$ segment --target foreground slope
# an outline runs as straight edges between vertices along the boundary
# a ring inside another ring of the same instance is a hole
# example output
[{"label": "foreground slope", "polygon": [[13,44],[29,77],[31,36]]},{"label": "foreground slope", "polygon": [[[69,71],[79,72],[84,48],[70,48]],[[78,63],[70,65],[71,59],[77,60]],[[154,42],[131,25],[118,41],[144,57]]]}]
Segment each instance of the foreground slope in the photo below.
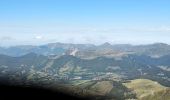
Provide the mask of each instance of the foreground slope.
[{"label": "foreground slope", "polygon": [[133,91],[136,95],[139,100],[170,100],[170,88],[168,87],[163,86],[156,82],[151,80],[145,79],[137,79],[133,80],[129,81],[131,82],[125,83],[123,84],[130,89],[134,90]]}]

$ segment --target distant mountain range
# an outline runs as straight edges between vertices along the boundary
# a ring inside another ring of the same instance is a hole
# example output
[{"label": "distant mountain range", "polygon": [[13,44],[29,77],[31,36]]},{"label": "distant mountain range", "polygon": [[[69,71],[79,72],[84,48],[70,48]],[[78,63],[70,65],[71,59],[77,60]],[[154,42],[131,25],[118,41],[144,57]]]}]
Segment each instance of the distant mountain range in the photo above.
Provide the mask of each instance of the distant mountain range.
[{"label": "distant mountain range", "polygon": [[75,44],[57,43],[52,43],[44,45],[39,46],[25,45],[20,46],[16,46],[5,48],[1,47],[0,50],[0,54],[3,54],[11,56],[21,56],[30,53],[34,53],[44,55],[46,56],[51,55],[62,55],[66,53],[68,51],[76,49],[75,55],[80,56],[78,57],[83,57],[87,58],[86,55],[93,55],[93,57],[96,56],[110,55],[111,53],[114,57],[114,54],[126,54],[133,53],[141,55],[146,55],[154,57],[157,57],[166,55],[170,54],[170,45],[162,43],[158,43],[146,45],[138,45],[122,44],[111,45],[111,44],[106,42],[106,43],[100,45],[86,44]]},{"label": "distant mountain range", "polygon": [[[161,43],[157,43],[148,45],[141,45],[135,46],[127,44],[113,45],[106,43],[97,46],[92,44],[72,44],[54,43],[40,46],[18,46],[6,48],[0,48],[0,81],[11,84],[15,83],[17,85],[24,85],[26,86],[35,85],[58,89],[66,87],[70,91],[77,95],[84,96],[90,96],[99,97],[107,99],[112,100],[110,99],[116,98],[119,100],[133,99],[146,100],[144,99],[153,100],[155,95],[158,98],[165,98],[165,100],[169,100],[170,96],[169,94],[170,90],[170,45]],[[156,88],[154,91],[153,87]]]}]

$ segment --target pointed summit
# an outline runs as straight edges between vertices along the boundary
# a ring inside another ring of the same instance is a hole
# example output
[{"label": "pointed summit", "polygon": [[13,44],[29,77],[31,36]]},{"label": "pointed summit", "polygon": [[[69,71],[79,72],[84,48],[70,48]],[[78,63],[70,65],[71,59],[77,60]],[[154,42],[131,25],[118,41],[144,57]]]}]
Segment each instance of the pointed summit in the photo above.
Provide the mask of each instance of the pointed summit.
[{"label": "pointed summit", "polygon": [[100,46],[104,48],[108,48],[109,46],[109,48],[113,46],[109,43],[107,42],[106,42],[101,45]]}]

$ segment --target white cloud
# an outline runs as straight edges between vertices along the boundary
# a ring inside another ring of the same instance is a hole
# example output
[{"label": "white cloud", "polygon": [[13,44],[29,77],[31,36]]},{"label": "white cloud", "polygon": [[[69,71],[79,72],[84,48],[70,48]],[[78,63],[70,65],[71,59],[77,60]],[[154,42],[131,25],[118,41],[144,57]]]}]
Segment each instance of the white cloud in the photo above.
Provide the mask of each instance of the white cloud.
[{"label": "white cloud", "polygon": [[42,37],[44,36],[35,36],[35,39],[39,40],[44,38]]},{"label": "white cloud", "polygon": [[[140,27],[102,27],[103,28],[95,27],[73,28],[69,28],[63,29],[65,28],[58,29],[60,28],[53,27],[49,29],[48,28],[34,29],[29,29],[13,30],[8,29],[4,30],[1,27],[0,30],[0,40],[7,44],[7,41],[11,41],[10,43],[8,42],[9,45],[11,45],[17,42],[17,44],[23,43],[28,44],[43,44],[51,42],[57,42],[76,43],[89,43],[100,44],[105,42],[118,43],[130,43],[134,44],[147,42],[145,43],[155,42],[159,42],[157,41],[163,42],[170,43],[169,36],[170,38],[170,26],[163,25],[165,26],[150,27],[146,26]],[[19,42],[22,41],[24,42]]]}]

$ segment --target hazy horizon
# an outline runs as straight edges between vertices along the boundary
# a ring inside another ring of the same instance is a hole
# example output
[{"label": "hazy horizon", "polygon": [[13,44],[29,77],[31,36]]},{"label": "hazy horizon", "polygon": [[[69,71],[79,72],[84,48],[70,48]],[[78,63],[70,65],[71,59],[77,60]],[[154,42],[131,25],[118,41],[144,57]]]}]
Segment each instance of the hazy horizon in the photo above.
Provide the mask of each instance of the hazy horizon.
[{"label": "hazy horizon", "polygon": [[86,0],[82,1],[76,0],[29,0],[30,1],[22,0],[5,0],[0,2],[0,14],[1,12],[0,21],[0,46],[30,45],[41,45],[49,43],[61,42],[62,43],[85,44],[94,44],[98,45],[103,43],[108,42],[112,44],[130,44],[135,45],[144,44],[163,43],[170,44],[170,19],[170,6],[170,1],[166,0],[144,0],[140,1],[130,0],[121,0],[117,1],[107,0]]},{"label": "hazy horizon", "polygon": [[46,43],[42,44],[44,43],[40,44],[22,44],[10,45],[6,45],[4,46],[0,45],[0,47],[5,48],[11,47],[24,46],[41,46],[55,43],[68,44],[73,44],[74,45],[79,44],[86,45],[86,44],[98,46],[102,45],[106,43],[108,43],[113,46],[116,45],[125,45],[138,46],[145,45],[143,46],[148,45],[161,44],[163,44],[170,45],[170,44],[161,42],[157,42],[142,44],[138,44],[124,43],[116,43],[104,42],[99,44],[89,43],[75,43],[61,42],[48,42],[50,43]]}]

